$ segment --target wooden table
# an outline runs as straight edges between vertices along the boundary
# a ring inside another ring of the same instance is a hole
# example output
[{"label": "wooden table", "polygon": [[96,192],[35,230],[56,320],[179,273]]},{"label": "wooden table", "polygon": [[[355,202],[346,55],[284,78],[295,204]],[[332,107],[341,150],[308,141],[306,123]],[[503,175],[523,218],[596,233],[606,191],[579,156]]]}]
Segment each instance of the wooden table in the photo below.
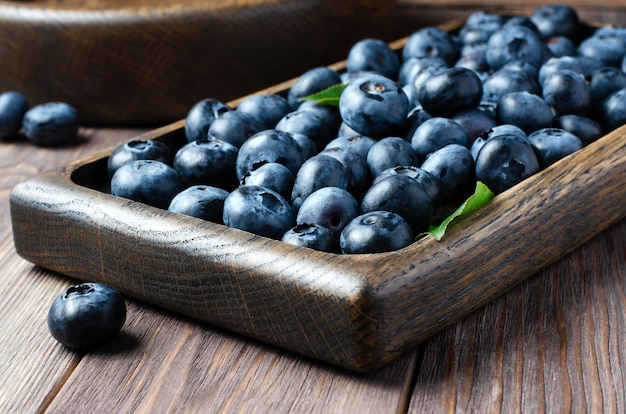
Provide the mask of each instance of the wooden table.
[{"label": "wooden table", "polygon": [[[287,413],[488,412],[626,412],[626,221],[620,222],[502,296],[375,373],[367,375],[354,374],[128,299],[128,318],[121,334],[112,343],[84,356],[67,350],[50,337],[46,325],[46,314],[53,298],[75,281],[38,267],[18,257],[13,247],[8,197],[14,185],[39,173],[122,142],[145,130],[135,128],[82,128],[80,142],[64,148],[38,148],[23,141],[0,143],[0,333],[0,413],[65,412],[115,413],[119,412],[182,413],[236,412]],[[626,22],[623,8],[619,14],[600,9],[596,16],[608,20]]]}]

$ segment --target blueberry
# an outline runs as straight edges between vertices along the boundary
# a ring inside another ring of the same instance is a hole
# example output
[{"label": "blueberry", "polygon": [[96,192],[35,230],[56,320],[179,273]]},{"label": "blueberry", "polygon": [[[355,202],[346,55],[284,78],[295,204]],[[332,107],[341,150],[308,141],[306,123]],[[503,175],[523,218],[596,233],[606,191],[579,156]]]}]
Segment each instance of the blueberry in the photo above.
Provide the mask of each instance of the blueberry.
[{"label": "blueberry", "polygon": [[453,66],[458,67],[463,67],[471,70],[479,74],[483,74],[482,77],[487,77],[490,69],[486,59],[486,52],[487,44],[477,44],[470,46],[465,46],[462,50],[460,58],[457,60]]},{"label": "blueberry", "polygon": [[414,239],[414,235],[408,222],[398,214],[392,212],[382,211],[373,211],[358,216],[349,222],[340,234],[340,246],[343,254],[376,253],[394,251],[405,247],[411,244]]},{"label": "blueberry", "polygon": [[402,57],[405,61],[411,57],[439,57],[444,60],[447,64],[451,65],[457,60],[459,52],[459,45],[449,33],[437,27],[428,26],[411,33],[402,49]]},{"label": "blueberry", "polygon": [[496,125],[496,119],[491,110],[486,110],[479,105],[478,107],[461,111],[453,115],[451,119],[453,121],[460,125],[464,131],[467,139],[464,145],[469,146],[480,134]]},{"label": "blueberry", "polygon": [[334,253],[338,250],[338,240],[332,230],[317,224],[310,224],[304,223],[295,226],[287,231],[282,237],[281,241],[297,246],[311,248],[315,250]]},{"label": "blueberry", "polygon": [[591,102],[591,92],[583,74],[566,69],[562,69],[551,74],[546,78],[542,86],[543,97],[547,104],[553,107],[556,116],[567,114],[585,115],[589,110]]},{"label": "blueberry", "polygon": [[353,151],[365,158],[369,150],[373,144],[377,142],[374,138],[368,137],[367,136],[350,134],[351,135],[342,135],[337,137],[332,140],[326,145],[325,149],[337,147],[341,148],[345,148]]},{"label": "blueberry", "polygon": [[420,167],[438,179],[441,192],[441,196],[443,200],[451,200],[461,193],[474,178],[474,160],[469,149],[463,145],[455,144],[448,144],[429,155]]},{"label": "blueberry", "polygon": [[614,32],[599,32],[585,39],[579,44],[578,52],[581,56],[586,57],[597,62],[603,66],[612,66],[619,67],[626,52],[626,40],[621,36]]},{"label": "blueberry", "polygon": [[581,140],[573,134],[564,130],[556,128],[545,128],[536,131],[529,135],[528,139],[537,156],[539,162],[540,168],[544,168],[550,165],[564,157],[582,148],[583,146]]},{"label": "blueberry", "polygon": [[505,94],[498,102],[496,111],[498,124],[510,124],[518,126],[527,134],[539,129],[546,128],[552,125],[554,119],[554,115],[551,106],[540,96],[523,91]]},{"label": "blueberry", "polygon": [[266,128],[264,122],[254,116],[241,111],[227,111],[217,117],[211,124],[206,135],[209,139],[222,141],[230,144],[238,148],[250,137]]},{"label": "blueberry", "polygon": [[291,195],[291,200],[293,208],[297,211],[305,200],[310,195],[321,188],[330,186],[345,189],[348,187],[348,169],[342,162],[335,158],[328,155],[316,155],[305,161],[297,172]]},{"label": "blueberry", "polygon": [[573,115],[565,115],[555,118],[554,123],[554,127],[568,131],[577,136],[585,146],[603,136],[603,131],[601,125],[596,120],[586,117],[578,115]]},{"label": "blueberry", "polygon": [[306,100],[301,103],[297,109],[297,111],[310,111],[318,115],[327,126],[327,130],[332,134],[336,134],[337,131],[342,121],[338,107],[317,102],[313,100]]},{"label": "blueberry", "polygon": [[303,134],[297,133],[291,135],[300,149],[302,154],[303,160],[310,158],[318,153],[318,148],[316,144],[313,139]]},{"label": "blueberry", "polygon": [[487,61],[490,67],[495,70],[499,69],[507,63],[515,61],[525,61],[539,68],[546,59],[547,53],[547,47],[538,34],[532,30],[522,25],[505,25],[492,34],[488,42],[488,46],[486,56]]},{"label": "blueberry", "polygon": [[515,125],[509,124],[501,124],[493,127],[485,131],[471,144],[470,151],[475,161],[479,151],[487,140],[492,138],[496,136],[509,134],[517,136],[523,140],[528,141],[527,134],[519,127]]},{"label": "blueberry", "polygon": [[550,52],[553,57],[575,56],[577,52],[577,44],[573,40],[568,37],[564,36],[553,36],[546,41],[546,44]]},{"label": "blueberry", "polygon": [[191,216],[220,224],[223,224],[223,211],[224,201],[228,195],[228,191],[216,187],[204,185],[193,185],[178,193],[171,201],[168,210],[173,212]]},{"label": "blueberry", "polygon": [[439,117],[433,117],[423,122],[415,131],[410,140],[411,145],[414,150],[422,160],[429,154],[449,144],[459,144],[464,146],[468,146],[468,137],[463,127],[458,123],[449,118]]},{"label": "blueberry", "polygon": [[481,34],[478,41],[482,43],[483,41],[487,40],[489,36],[501,27],[504,23],[505,19],[502,15],[485,11],[478,11],[470,14],[465,21],[459,32],[459,37],[462,43],[465,44],[471,43],[475,38],[477,31],[487,35],[487,39]]},{"label": "blueberry", "polygon": [[358,78],[347,86],[341,95],[339,103],[339,109],[343,122],[358,133],[368,136],[390,135],[402,127],[406,119],[409,108],[408,99],[399,86],[393,81],[381,75],[374,74]]},{"label": "blueberry", "polygon": [[527,70],[519,70],[507,65],[491,74],[483,83],[483,95],[482,100],[489,102],[497,103],[501,97],[508,93],[515,92],[527,92],[539,95],[541,94],[541,88],[537,80],[536,74]]},{"label": "blueberry", "polygon": [[365,157],[359,153],[348,148],[339,146],[337,147],[328,147],[319,153],[321,155],[327,155],[340,161],[346,168],[348,183],[346,189],[354,195],[359,196],[368,184],[370,178],[368,165]]},{"label": "blueberry", "polygon": [[378,73],[390,79],[396,79],[400,66],[400,59],[387,43],[379,39],[367,38],[356,42],[350,49],[346,59],[346,70],[350,72],[368,71]]},{"label": "blueberry", "polygon": [[108,342],[120,332],[126,320],[126,307],[124,299],[120,293],[108,286],[97,283],[82,283],[72,286],[67,289],[53,301],[47,316],[47,325],[52,336],[58,341],[67,347],[79,351],[87,351]]},{"label": "blueberry", "polygon": [[283,165],[278,163],[265,163],[253,169],[245,174],[242,178],[240,184],[243,185],[254,185],[267,188],[272,190],[279,194],[284,198],[288,199],[290,198],[295,178],[291,171]]},{"label": "blueberry", "polygon": [[625,124],[626,124],[626,87],[613,93],[603,101],[601,105],[600,116],[601,124],[606,132],[609,132]]},{"label": "blueberry", "polygon": [[234,174],[236,161],[238,156],[238,149],[233,145],[223,141],[204,138],[185,144],[176,152],[173,163],[173,167],[178,173],[182,183],[186,186],[198,184],[204,184],[228,188],[236,186],[238,181]]},{"label": "blueberry", "polygon": [[557,71],[565,69],[580,73],[584,75],[584,68],[580,61],[575,57],[567,56],[557,58],[555,57],[549,59],[539,68],[538,77],[539,84],[542,85],[547,77]]},{"label": "blueberry", "polygon": [[118,146],[112,151],[107,160],[107,174],[110,179],[114,172],[121,166],[129,162],[141,159],[148,160],[156,160],[171,165],[173,161],[173,154],[170,148],[163,141],[143,139],[134,139]]},{"label": "blueberry", "polygon": [[287,98],[275,93],[266,93],[264,94],[252,95],[245,98],[238,104],[236,110],[242,112],[249,114],[262,121],[264,125],[264,129],[272,129],[281,118],[293,110]]},{"label": "blueberry", "polygon": [[302,98],[321,91],[335,85],[343,83],[341,77],[336,71],[324,66],[321,66],[310,69],[303,73],[291,87],[288,92],[287,98],[293,110],[295,110],[300,104]]},{"label": "blueberry", "polygon": [[232,191],[224,201],[223,220],[224,224],[231,227],[250,232],[257,235],[279,240],[285,232],[295,225],[293,210],[287,201],[277,193],[269,189],[253,185],[243,185]]},{"label": "blueberry", "polygon": [[510,188],[539,171],[539,163],[536,155],[528,141],[523,139],[516,135],[508,134],[503,134],[487,140],[483,145],[477,155],[475,165],[476,178],[481,181],[492,191],[497,195]]},{"label": "blueberry", "polygon": [[474,71],[461,67],[453,67],[442,71],[432,76],[416,90],[417,98],[425,110],[431,115],[447,117],[463,110],[476,107],[482,99],[483,93],[483,86],[481,81]]},{"label": "blueberry", "polygon": [[234,110],[220,100],[209,98],[200,101],[194,104],[186,116],[184,130],[187,141],[191,142],[200,139],[207,139],[209,128],[213,121],[225,112]]},{"label": "blueberry", "polygon": [[145,203],[160,208],[167,209],[171,201],[180,190],[182,186],[180,178],[177,172],[173,168],[162,162],[153,160],[136,160],[122,166],[116,170],[111,179],[111,193],[114,195]]},{"label": "blueberry", "polygon": [[29,110],[29,105],[22,93],[11,91],[0,94],[0,140],[6,140],[15,137],[22,126],[22,122],[24,115]]},{"label": "blueberry", "polygon": [[416,166],[397,166],[383,171],[373,179],[372,185],[375,185],[390,176],[395,176],[397,175],[410,177],[418,182],[433,202],[434,209],[437,209],[441,204],[443,200],[441,196],[441,190],[439,180],[430,173]]},{"label": "blueberry", "polygon": [[361,209],[362,213],[374,211],[387,211],[395,213],[403,217],[410,225],[413,231],[417,234],[427,230],[432,220],[434,208],[433,201],[428,194],[422,184],[412,177],[408,175],[399,174],[390,176],[379,180],[368,189],[361,201]]},{"label": "blueberry", "polygon": [[285,165],[293,174],[297,174],[297,172],[304,160],[304,156],[300,146],[292,134],[288,132],[271,129],[259,132],[248,139],[239,149],[236,164],[236,174],[239,181],[245,173],[253,169],[255,165],[258,165],[269,162],[276,162]]},{"label": "blueberry", "polygon": [[22,122],[23,131],[27,139],[36,144],[42,146],[54,146],[66,143],[76,138],[79,128],[79,119],[77,110],[73,106],[63,102],[49,102],[32,107],[24,114]]},{"label": "blueberry", "polygon": [[626,87],[626,73],[616,67],[606,66],[592,72],[590,76],[586,78],[589,85],[592,103],[599,103],[610,95],[618,90]]},{"label": "blueberry", "polygon": [[396,166],[416,166],[422,161],[409,142],[402,138],[398,137],[386,137],[376,142],[370,149],[366,158],[367,165],[372,176],[375,177],[383,171]]},{"label": "blueberry", "polygon": [[398,82],[402,85],[410,84],[417,74],[424,68],[428,66],[443,67],[450,67],[441,57],[411,57],[408,59],[403,61],[398,72]]},{"label": "blueberry", "polygon": [[330,125],[324,120],[320,114],[310,110],[297,110],[291,112],[286,115],[276,124],[275,129],[293,134],[302,134],[307,136],[313,140],[318,148],[325,146],[330,139],[331,135],[335,134],[337,130],[331,130]]},{"label": "blueberry", "polygon": [[569,5],[559,4],[550,4],[541,6],[534,10],[530,16],[531,21],[534,23],[543,39],[548,39],[554,36],[560,35],[572,38],[579,34],[580,26],[580,19],[575,9]]},{"label": "blueberry", "polygon": [[360,214],[360,209],[357,200],[347,191],[341,188],[335,187],[324,187],[317,190],[304,200],[297,214],[296,220],[297,224],[309,224],[320,225],[331,230],[336,238],[351,219]]}]

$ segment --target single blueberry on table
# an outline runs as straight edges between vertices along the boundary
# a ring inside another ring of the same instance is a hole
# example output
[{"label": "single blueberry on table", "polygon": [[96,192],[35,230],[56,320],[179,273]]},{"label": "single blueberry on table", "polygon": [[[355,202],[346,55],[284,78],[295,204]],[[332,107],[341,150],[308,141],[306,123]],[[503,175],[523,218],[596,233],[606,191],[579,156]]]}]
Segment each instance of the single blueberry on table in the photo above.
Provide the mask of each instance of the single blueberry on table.
[{"label": "single blueberry on table", "polygon": [[179,192],[171,201],[168,210],[177,213],[187,215],[220,224],[223,224],[223,209],[224,201],[228,195],[228,191],[216,187],[204,185],[194,185]]},{"label": "single blueberry on table", "polygon": [[72,286],[67,289],[53,301],[47,316],[47,326],[52,336],[62,344],[71,349],[78,351],[87,351],[104,344],[117,335],[122,328],[126,320],[126,307],[124,299],[120,293],[111,287],[97,283],[81,283]]},{"label": "single blueberry on table", "polygon": [[348,85],[340,96],[339,109],[343,122],[359,134],[374,137],[384,135],[391,135],[402,127],[406,119],[409,108],[408,99],[401,88],[392,80],[376,73],[358,78]]},{"label": "single blueberry on table", "polygon": [[34,106],[25,113],[22,120],[22,125],[24,134],[29,141],[41,146],[55,146],[64,144],[76,138],[79,130],[79,118],[77,110],[72,105],[62,102],[49,102]]},{"label": "single blueberry on table", "polygon": [[377,253],[395,251],[410,245],[414,240],[414,235],[410,226],[406,220],[396,213],[384,211],[372,211],[358,216],[349,222],[340,234],[340,245],[342,253],[347,254],[372,253]]},{"label": "single blueberry on table", "polygon": [[122,166],[116,170],[111,179],[111,194],[126,198],[164,209],[166,210],[174,196],[182,189],[182,183],[178,174],[175,169],[160,161],[150,160],[136,160]]},{"label": "single blueberry on table", "polygon": [[282,237],[281,241],[297,246],[310,248],[316,250],[325,252],[336,253],[338,250],[338,240],[332,230],[317,224],[312,224],[302,223],[304,224],[299,224],[287,231]]},{"label": "single blueberry on table", "polygon": [[541,169],[545,168],[564,157],[582,148],[583,144],[579,138],[573,134],[564,130],[557,128],[543,128],[532,133],[527,137],[536,155]]},{"label": "single blueberry on table", "polygon": [[29,110],[29,104],[26,99],[21,93],[13,91],[10,91],[0,94],[0,140],[6,140],[15,137],[22,126],[22,122],[24,115]]},{"label": "single blueberry on table", "polygon": [[170,147],[161,141],[148,139],[133,139],[118,146],[112,151],[107,160],[107,174],[110,179],[114,172],[121,166],[129,162],[142,159],[147,160],[156,160],[171,165],[173,161],[174,156]]},{"label": "single blueberry on table", "polygon": [[223,221],[226,226],[246,231],[258,235],[274,239],[280,240],[283,234],[295,225],[294,212],[287,201],[277,193],[269,189],[253,185],[243,185],[232,191],[224,201],[223,214]]},{"label": "single blueberry on table", "polygon": [[207,98],[194,104],[186,116],[184,130],[187,141],[192,142],[201,139],[207,139],[209,127],[215,119],[225,112],[232,111],[233,109],[223,102],[217,99]]},{"label": "single blueberry on table", "polygon": [[227,142],[219,140],[203,138],[195,141],[189,142],[181,147],[174,156],[173,167],[178,173],[182,183],[186,186],[198,184],[210,185],[227,188],[233,187],[237,185],[238,181],[234,173],[238,152],[238,148]]},{"label": "single blueberry on table", "polygon": [[336,187],[323,187],[313,193],[305,199],[297,213],[296,224],[309,224],[320,225],[331,230],[337,238],[341,232],[350,220],[360,214],[360,210],[358,202],[347,190]]},{"label": "single blueberry on table", "polygon": [[358,72],[362,71],[375,72],[392,79],[397,79],[400,66],[400,60],[397,54],[387,43],[379,39],[368,38],[360,40],[353,44],[348,53],[346,60],[346,70],[349,72]]}]

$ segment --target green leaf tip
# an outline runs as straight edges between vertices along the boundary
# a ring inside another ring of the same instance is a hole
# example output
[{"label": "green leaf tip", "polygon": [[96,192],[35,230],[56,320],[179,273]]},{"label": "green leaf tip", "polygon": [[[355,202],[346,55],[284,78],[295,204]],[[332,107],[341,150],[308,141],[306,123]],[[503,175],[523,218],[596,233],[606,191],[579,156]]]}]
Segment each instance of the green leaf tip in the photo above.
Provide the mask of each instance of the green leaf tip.
[{"label": "green leaf tip", "polygon": [[435,226],[431,226],[427,233],[433,236],[439,242],[444,236],[448,226],[453,220],[468,214],[476,210],[490,201],[494,196],[494,194],[483,182],[477,181],[474,193],[466,200],[449,216],[441,222],[441,224]]},{"label": "green leaf tip", "polygon": [[343,91],[347,87],[348,83],[341,83],[329,87],[323,90],[307,96],[300,99],[304,100],[313,101],[321,104],[338,107],[339,105],[339,100]]}]

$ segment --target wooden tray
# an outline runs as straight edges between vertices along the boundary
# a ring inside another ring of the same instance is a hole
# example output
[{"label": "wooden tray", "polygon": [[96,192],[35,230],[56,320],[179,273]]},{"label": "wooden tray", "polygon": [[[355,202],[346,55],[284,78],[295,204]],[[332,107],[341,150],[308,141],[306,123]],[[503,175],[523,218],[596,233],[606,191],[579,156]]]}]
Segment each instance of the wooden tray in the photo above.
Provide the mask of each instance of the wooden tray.
[{"label": "wooden tray", "polygon": [[[452,224],[442,242],[428,236],[399,251],[379,254],[338,255],[297,247],[221,225],[173,213],[108,194],[106,163],[112,148],[19,184],[12,192],[10,199],[15,247],[19,255],[40,266],[80,279],[108,283],[131,297],[351,370],[367,372],[385,365],[400,354],[477,309],[626,216],[626,125],[495,197],[490,203],[463,219]],[[175,146],[184,144],[184,120],[136,137],[140,139],[159,139]],[[291,80],[259,93],[285,92],[295,80]],[[398,49],[405,40],[391,44]]]}]

